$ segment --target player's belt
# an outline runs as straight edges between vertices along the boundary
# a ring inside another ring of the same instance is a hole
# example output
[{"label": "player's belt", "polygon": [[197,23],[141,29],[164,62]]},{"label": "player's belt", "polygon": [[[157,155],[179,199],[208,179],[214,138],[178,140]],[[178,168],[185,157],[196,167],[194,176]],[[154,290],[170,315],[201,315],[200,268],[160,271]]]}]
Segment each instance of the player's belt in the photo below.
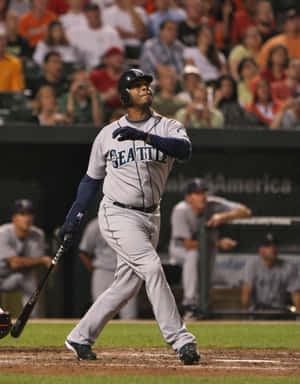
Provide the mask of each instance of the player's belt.
[{"label": "player's belt", "polygon": [[152,213],[157,209],[158,205],[154,205],[147,207],[138,207],[130,205],[128,205],[115,201],[114,200],[113,205],[115,205],[124,208],[136,210],[141,211],[147,213]]}]

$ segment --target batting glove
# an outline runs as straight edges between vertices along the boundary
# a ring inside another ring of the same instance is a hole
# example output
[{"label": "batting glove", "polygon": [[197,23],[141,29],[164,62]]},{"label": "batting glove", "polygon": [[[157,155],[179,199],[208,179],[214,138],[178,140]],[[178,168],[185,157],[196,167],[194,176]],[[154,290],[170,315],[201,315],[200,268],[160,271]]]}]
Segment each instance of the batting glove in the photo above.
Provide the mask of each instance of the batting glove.
[{"label": "batting glove", "polygon": [[145,141],[147,137],[147,133],[134,128],[133,127],[125,126],[126,127],[121,127],[116,129],[112,134],[112,136],[114,139],[118,136],[119,136],[117,140],[119,141],[132,140],[140,140]]},{"label": "batting glove", "polygon": [[[60,229],[57,236],[60,243],[62,243],[64,240],[66,234],[70,234],[72,235],[78,231],[81,219],[82,219],[83,215],[82,213],[78,213],[76,216],[71,214],[72,215],[68,215],[64,223]],[[69,240],[68,238],[68,242],[71,242],[71,237]]]}]

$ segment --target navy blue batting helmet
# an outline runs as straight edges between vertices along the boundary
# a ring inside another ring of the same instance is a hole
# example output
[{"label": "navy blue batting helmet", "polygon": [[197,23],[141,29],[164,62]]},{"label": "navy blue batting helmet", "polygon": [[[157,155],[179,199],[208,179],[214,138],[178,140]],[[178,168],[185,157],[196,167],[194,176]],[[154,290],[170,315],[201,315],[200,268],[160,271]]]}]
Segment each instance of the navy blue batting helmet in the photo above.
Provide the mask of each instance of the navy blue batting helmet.
[{"label": "navy blue batting helmet", "polygon": [[118,89],[120,96],[122,102],[124,106],[128,106],[130,102],[130,94],[128,90],[131,86],[134,81],[139,80],[144,80],[148,82],[149,84],[153,81],[153,77],[150,75],[145,74],[144,72],[139,69],[130,69],[122,74],[119,80],[118,85]]}]

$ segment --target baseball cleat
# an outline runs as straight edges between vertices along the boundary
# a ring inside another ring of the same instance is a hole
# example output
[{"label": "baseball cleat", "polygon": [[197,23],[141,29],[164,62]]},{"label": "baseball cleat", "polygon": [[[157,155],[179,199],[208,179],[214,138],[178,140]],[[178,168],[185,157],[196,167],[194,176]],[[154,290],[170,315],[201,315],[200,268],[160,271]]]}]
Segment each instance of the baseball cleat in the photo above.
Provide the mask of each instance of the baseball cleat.
[{"label": "baseball cleat", "polygon": [[76,354],[78,358],[78,360],[96,360],[96,354],[91,350],[91,346],[89,345],[84,344],[80,344],[66,340],[65,342],[65,346]]},{"label": "baseball cleat", "polygon": [[188,343],[179,349],[179,358],[184,364],[185,365],[190,365],[198,363],[200,359],[200,356],[197,351],[195,343]]}]

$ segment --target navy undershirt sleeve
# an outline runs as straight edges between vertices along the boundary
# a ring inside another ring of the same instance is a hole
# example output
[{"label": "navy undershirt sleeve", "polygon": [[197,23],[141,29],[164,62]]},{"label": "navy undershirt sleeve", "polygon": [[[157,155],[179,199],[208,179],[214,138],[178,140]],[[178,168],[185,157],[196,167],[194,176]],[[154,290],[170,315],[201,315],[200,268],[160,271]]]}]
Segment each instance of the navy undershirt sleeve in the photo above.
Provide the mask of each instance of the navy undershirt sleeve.
[{"label": "navy undershirt sleeve", "polygon": [[103,179],[97,180],[99,179],[94,179],[89,176],[85,174],[80,183],[78,187],[76,199],[71,208],[67,216],[67,220],[71,220],[77,217],[78,213],[83,214],[86,210],[89,204],[95,195],[98,191],[103,182]]},{"label": "navy undershirt sleeve", "polygon": [[190,142],[184,139],[169,137],[162,137],[154,134],[150,134],[150,140],[149,144],[158,149],[164,153],[170,156],[184,161],[189,160],[192,151]]}]

